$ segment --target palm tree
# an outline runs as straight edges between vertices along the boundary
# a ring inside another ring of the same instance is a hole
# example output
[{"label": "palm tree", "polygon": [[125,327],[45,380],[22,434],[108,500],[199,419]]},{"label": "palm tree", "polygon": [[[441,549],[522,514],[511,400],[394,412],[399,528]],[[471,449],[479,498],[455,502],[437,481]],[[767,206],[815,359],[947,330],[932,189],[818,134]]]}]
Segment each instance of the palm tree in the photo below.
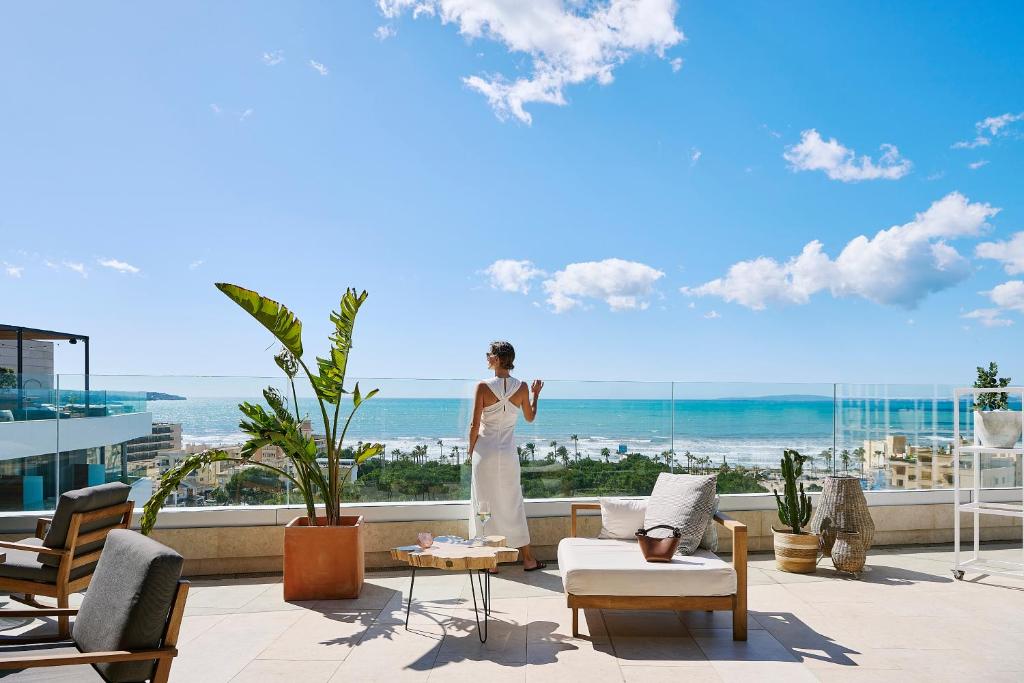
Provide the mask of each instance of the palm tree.
[{"label": "palm tree", "polygon": [[687,461],[687,473],[692,473],[694,457],[691,452],[687,450],[683,453]]},{"label": "palm tree", "polygon": [[455,461],[456,466],[460,466],[459,458],[460,448],[457,446],[451,446],[451,454]]},{"label": "palm tree", "polygon": [[605,447],[600,450],[601,454],[604,458],[606,463],[610,463],[610,456],[611,452],[609,448]]},{"label": "palm tree", "polygon": [[438,439],[436,443],[439,447],[439,450],[441,454],[441,460],[443,461],[445,458],[444,451],[444,447],[443,440],[439,439]]},{"label": "palm tree", "polygon": [[531,463],[535,458],[536,444],[532,442],[527,442],[525,445],[525,449],[530,453],[530,457]]},{"label": "palm tree", "polygon": [[558,446],[557,441],[552,440],[549,444],[549,445],[552,450],[552,454],[557,455],[557,448]]},{"label": "palm tree", "polygon": [[564,468],[568,468],[570,464],[570,459],[567,451],[563,446],[559,449],[561,452],[561,458]]},{"label": "palm tree", "polygon": [[570,437],[574,444],[575,454],[575,460],[577,461],[579,460],[578,443],[579,438],[577,434],[572,434]]},{"label": "palm tree", "polygon": [[840,452],[840,460],[842,461],[844,470],[844,474],[848,472],[849,465],[851,457],[850,450],[845,449]]}]

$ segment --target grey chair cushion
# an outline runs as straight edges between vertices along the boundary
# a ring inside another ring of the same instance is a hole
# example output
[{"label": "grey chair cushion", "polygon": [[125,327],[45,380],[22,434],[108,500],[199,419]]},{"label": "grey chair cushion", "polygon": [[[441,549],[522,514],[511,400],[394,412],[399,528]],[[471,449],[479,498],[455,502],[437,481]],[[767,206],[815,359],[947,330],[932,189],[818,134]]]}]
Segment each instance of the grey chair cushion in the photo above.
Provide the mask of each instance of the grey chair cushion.
[{"label": "grey chair cushion", "polygon": [[[184,559],[175,551],[134,531],[117,529],[109,533],[104,550],[73,626],[72,638],[82,652],[155,648],[160,646],[167,618],[175,597]],[[153,674],[154,661],[96,664],[97,670],[109,681],[117,682],[146,680]]]},{"label": "grey chair cushion", "polygon": [[[45,584],[54,585],[57,579],[57,567],[44,565],[38,561],[40,553],[11,549],[0,549],[6,556],[6,561],[0,564],[0,591],[3,586],[2,578],[6,578],[33,581]],[[90,573],[96,565],[92,564],[72,570],[69,578],[77,579]],[[43,540],[33,537],[16,541],[21,544],[39,546],[43,544]]]},{"label": "grey chair cushion", "polygon": [[[126,502],[132,487],[120,482],[112,482],[106,484],[64,492],[60,497],[52,521],[43,540],[43,545],[52,548],[64,548],[68,533],[72,513],[86,512]],[[80,528],[79,534],[109,526],[115,519],[103,519],[85,524]],[[103,547],[102,541],[81,546],[76,549],[76,556],[88,553]],[[39,563],[50,566],[56,566],[60,563],[57,556],[39,554]]]},{"label": "grey chair cushion", "polygon": [[[700,476],[696,475],[674,474],[662,472],[658,477],[649,499],[644,521],[645,528],[663,524],[680,528],[682,535],[677,553],[688,555],[696,550],[713,515],[714,498],[716,490],[716,475]],[[651,536],[667,536],[670,532],[663,530],[656,530]]]}]

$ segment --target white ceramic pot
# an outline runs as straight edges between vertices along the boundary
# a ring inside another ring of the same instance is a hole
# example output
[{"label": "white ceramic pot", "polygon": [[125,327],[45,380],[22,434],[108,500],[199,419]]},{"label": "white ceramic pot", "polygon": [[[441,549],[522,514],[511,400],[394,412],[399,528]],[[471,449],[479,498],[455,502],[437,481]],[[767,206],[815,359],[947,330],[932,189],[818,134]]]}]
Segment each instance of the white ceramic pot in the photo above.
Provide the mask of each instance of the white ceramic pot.
[{"label": "white ceramic pot", "polygon": [[1020,411],[998,410],[996,411],[974,411],[975,421],[974,428],[975,434],[982,446],[996,448],[1013,448],[1022,435],[1022,416]]}]

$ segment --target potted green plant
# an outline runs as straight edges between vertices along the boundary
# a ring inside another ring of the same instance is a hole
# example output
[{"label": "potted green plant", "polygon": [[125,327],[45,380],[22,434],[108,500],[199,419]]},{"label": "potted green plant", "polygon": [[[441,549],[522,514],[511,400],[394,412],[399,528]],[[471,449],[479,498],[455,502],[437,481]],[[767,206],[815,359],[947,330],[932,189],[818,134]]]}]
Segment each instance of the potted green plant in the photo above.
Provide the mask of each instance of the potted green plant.
[{"label": "potted green plant", "polygon": [[[973,403],[974,411],[974,433],[982,446],[994,448],[1013,448],[1022,435],[1022,412],[1009,410],[1009,402],[1007,392],[986,392],[975,394]],[[974,384],[974,388],[992,389],[1010,386],[1011,378],[998,378],[998,365],[994,362],[990,362],[988,368],[977,366],[977,379]]]},{"label": "potted green plant", "polygon": [[[261,323],[284,346],[274,359],[287,378],[291,402],[272,386],[262,392],[269,408],[248,402],[238,405],[244,417],[238,426],[248,437],[237,455],[216,449],[189,456],[162,476],[157,490],[144,507],[141,525],[143,533],[149,533],[163,504],[185,478],[197,469],[218,461],[232,461],[264,468],[291,482],[304,501],[307,515],[294,518],[285,528],[284,555],[284,596],[286,600],[358,598],[365,573],[362,517],[341,515],[342,488],[354,467],[384,450],[380,443],[361,443],[350,451],[352,464],[343,465],[343,443],[350,424],[360,406],[377,393],[377,388],[363,395],[357,382],[350,390],[344,386],[356,316],[368,293],[348,289],[341,298],[339,310],[331,313],[330,320],[335,329],[330,336],[331,348],[326,358],[316,358],[316,373],[303,360],[302,323],[288,308],[251,290],[231,284],[217,283],[217,288]],[[311,385],[323,425],[325,453],[320,453],[312,436],[302,432],[295,381],[301,372]],[[281,448],[290,465],[288,472],[250,458],[268,444]],[[317,503],[323,503],[323,515],[317,514]],[[341,419],[343,404],[348,415]]]},{"label": "potted green plant", "polygon": [[802,530],[811,518],[811,503],[809,497],[804,491],[803,483],[798,483],[806,457],[792,449],[786,449],[781,460],[781,472],[784,483],[784,494],[781,498],[777,489],[773,489],[777,504],[780,523],[789,529],[782,530],[772,527],[774,548],[778,570],[796,573],[813,573],[816,568],[819,546],[819,535]]}]

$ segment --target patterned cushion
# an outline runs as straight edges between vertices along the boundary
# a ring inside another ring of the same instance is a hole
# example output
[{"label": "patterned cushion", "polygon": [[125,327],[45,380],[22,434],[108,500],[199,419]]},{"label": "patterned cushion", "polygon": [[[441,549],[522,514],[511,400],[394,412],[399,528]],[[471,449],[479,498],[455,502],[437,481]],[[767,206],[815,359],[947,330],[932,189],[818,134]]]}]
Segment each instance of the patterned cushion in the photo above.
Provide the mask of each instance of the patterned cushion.
[{"label": "patterned cushion", "polygon": [[633,499],[601,497],[600,501],[602,522],[602,527],[598,537],[604,539],[635,539],[635,532],[644,525],[647,503],[647,499]]},{"label": "patterned cushion", "polygon": [[[718,533],[718,527],[713,518],[709,521],[699,545],[700,549],[705,549],[714,552],[718,551],[719,538]],[[718,513],[720,502],[720,496],[715,495],[712,516]]]},{"label": "patterned cushion", "polygon": [[[680,528],[682,534],[678,554],[689,555],[697,549],[713,513],[714,498],[716,491],[716,475],[703,476],[679,474],[660,473],[650,496],[644,522],[645,529],[661,524]],[[670,534],[665,530],[656,530],[650,535],[663,537]]]}]

